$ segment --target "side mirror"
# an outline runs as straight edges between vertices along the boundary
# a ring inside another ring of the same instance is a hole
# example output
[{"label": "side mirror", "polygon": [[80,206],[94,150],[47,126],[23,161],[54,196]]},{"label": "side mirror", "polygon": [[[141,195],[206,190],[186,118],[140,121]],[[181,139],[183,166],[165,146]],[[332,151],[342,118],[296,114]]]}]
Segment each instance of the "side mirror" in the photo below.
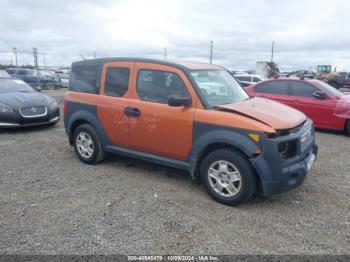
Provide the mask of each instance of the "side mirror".
[{"label": "side mirror", "polygon": [[322,92],[314,92],[313,95],[315,98],[320,99],[326,99],[326,94]]},{"label": "side mirror", "polygon": [[169,96],[168,101],[168,105],[171,106],[175,107],[179,107],[183,106],[188,107],[192,105],[192,99],[190,98],[186,98],[175,96]]}]

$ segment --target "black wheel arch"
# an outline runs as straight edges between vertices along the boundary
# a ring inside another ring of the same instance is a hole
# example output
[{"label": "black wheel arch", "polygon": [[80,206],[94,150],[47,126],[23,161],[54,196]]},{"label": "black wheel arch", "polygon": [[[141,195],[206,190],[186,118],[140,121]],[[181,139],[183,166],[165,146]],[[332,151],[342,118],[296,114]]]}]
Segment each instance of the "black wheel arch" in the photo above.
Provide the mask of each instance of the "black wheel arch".
[{"label": "black wheel arch", "polygon": [[70,144],[72,144],[72,142],[74,131],[77,127],[83,124],[88,124],[92,126],[92,127],[96,132],[101,140],[102,146],[104,147],[107,145],[109,145],[109,141],[108,137],[105,132],[101,123],[96,116],[89,112],[83,111],[79,111],[75,113],[70,117],[67,127],[67,131]]}]

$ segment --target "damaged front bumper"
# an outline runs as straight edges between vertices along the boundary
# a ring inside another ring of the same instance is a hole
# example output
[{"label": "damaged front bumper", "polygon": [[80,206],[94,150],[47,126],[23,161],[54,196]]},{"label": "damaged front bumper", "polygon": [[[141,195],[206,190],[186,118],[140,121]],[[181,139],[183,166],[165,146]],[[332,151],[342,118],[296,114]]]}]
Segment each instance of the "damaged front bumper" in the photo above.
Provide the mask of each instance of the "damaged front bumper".
[{"label": "damaged front bumper", "polygon": [[[308,120],[297,132],[275,138],[267,139],[265,140],[263,152],[251,161],[260,178],[261,186],[261,194],[265,196],[269,196],[273,194],[284,192],[301,185],[309,172],[317,156],[318,148],[315,142],[315,135],[311,120]],[[282,143],[291,143],[292,141],[295,145],[295,152],[291,155],[282,155],[279,151],[279,146]]]}]

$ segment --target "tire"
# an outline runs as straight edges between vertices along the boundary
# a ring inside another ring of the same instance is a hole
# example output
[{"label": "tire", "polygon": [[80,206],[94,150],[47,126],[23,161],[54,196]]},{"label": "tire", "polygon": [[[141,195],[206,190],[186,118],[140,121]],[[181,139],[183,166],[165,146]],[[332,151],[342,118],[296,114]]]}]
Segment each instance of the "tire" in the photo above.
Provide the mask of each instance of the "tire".
[{"label": "tire", "polygon": [[82,124],[75,129],[73,135],[73,145],[76,153],[79,158],[83,162],[87,164],[96,164],[102,161],[105,157],[105,153],[102,147],[101,141],[97,133],[90,124]]},{"label": "tire", "polygon": [[345,127],[345,132],[349,137],[350,135],[350,119],[348,119]]},{"label": "tire", "polygon": [[[235,206],[246,202],[250,200],[256,191],[256,177],[255,173],[246,157],[240,153],[229,149],[219,149],[208,154],[201,163],[200,172],[201,181],[207,192],[212,198],[221,203],[226,205]],[[225,169],[225,162],[227,173],[223,172]],[[227,187],[222,187],[223,184]],[[238,171],[238,176],[236,171]],[[217,179],[213,177],[217,177]]]}]

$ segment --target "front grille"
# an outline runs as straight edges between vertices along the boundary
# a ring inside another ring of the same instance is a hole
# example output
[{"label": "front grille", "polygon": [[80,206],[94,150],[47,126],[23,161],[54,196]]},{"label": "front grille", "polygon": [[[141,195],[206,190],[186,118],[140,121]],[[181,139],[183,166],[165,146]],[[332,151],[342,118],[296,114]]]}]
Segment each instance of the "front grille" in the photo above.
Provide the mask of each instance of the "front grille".
[{"label": "front grille", "polygon": [[26,118],[30,118],[41,117],[47,115],[47,107],[43,106],[32,106],[34,107],[30,107],[20,108],[19,111],[22,117]]},{"label": "front grille", "polygon": [[312,132],[312,130],[310,126],[303,134],[301,134],[300,140],[301,144],[302,144],[307,141],[307,139],[311,136]]}]

